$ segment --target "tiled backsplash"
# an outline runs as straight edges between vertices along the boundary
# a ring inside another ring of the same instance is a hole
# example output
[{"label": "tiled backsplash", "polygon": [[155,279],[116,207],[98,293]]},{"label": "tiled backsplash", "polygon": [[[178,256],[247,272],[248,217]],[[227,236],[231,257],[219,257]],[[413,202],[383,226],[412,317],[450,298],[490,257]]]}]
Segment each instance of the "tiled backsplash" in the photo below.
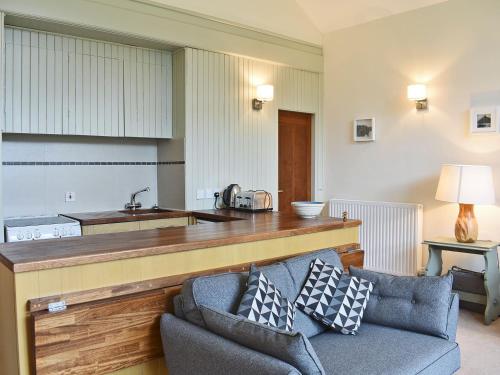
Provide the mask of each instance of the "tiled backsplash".
[{"label": "tiled backsplash", "polygon": [[[184,163],[180,161],[157,161],[157,140],[147,140],[77,137],[9,135],[4,135],[2,146],[3,174],[3,212],[5,217],[40,215],[47,215],[68,212],[95,211],[121,209],[129,199],[132,192],[149,185],[152,191],[140,195],[138,200],[147,208],[158,202],[157,183],[157,165]],[[65,192],[75,192],[76,202],[65,202]]]}]

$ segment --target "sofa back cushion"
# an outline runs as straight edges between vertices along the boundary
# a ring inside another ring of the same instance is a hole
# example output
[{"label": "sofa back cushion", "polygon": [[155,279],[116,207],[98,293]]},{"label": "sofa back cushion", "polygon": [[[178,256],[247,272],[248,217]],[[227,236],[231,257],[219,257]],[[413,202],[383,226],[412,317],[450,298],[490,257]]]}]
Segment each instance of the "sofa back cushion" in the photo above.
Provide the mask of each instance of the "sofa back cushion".
[{"label": "sofa back cushion", "polygon": [[[198,307],[202,305],[235,314],[241,301],[241,298],[247,287],[248,272],[244,273],[227,273],[215,275],[198,277],[198,278],[187,280],[184,284],[181,291],[181,296],[182,314],[178,314],[190,322],[203,327],[204,323]],[[280,263],[277,263],[272,265],[259,268],[259,270],[269,277],[285,297],[294,293],[294,285],[291,277],[284,265]]]},{"label": "sofa back cushion", "polygon": [[176,312],[177,316],[199,326],[204,327],[204,323],[199,310],[199,305],[204,305],[224,311],[233,312],[238,308],[241,296],[246,288],[246,282],[248,277],[248,273],[226,273],[210,276],[204,276],[185,281],[182,288],[179,296],[182,313]]},{"label": "sofa back cushion", "polygon": [[[177,304],[180,308],[176,308],[176,316],[203,327],[204,323],[198,307],[201,305],[236,314],[241,298],[246,288],[248,277],[248,272],[243,273],[227,273],[216,275],[204,276],[188,280],[183,285]],[[342,267],[340,259],[335,250],[329,249],[324,249],[288,259],[284,261],[267,266],[259,267],[260,271],[273,282],[276,287],[280,290],[283,296],[291,301],[295,301],[309,273],[311,262],[317,258],[336,266]],[[294,323],[294,330],[302,332],[307,337],[311,337],[325,331],[327,328],[300,311],[297,311]]]},{"label": "sofa back cushion", "polygon": [[370,281],[375,284],[374,288],[364,314],[364,321],[377,324],[431,335],[448,339],[447,327],[452,285],[452,275],[431,277],[416,277],[396,276],[350,267],[351,275]]},{"label": "sofa back cushion", "polygon": [[[201,305],[200,311],[205,323],[207,329],[218,335],[249,348],[279,359],[293,366],[304,375],[322,375],[325,373],[322,365],[314,349],[307,338],[301,332],[289,332],[248,320],[243,317]],[[243,367],[250,364],[241,363]]]}]

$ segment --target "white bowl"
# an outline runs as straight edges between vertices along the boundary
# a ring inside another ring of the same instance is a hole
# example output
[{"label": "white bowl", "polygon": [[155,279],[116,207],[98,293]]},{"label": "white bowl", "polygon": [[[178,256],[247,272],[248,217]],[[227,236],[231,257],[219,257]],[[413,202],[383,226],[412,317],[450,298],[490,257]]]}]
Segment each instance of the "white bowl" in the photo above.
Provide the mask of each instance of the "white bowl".
[{"label": "white bowl", "polygon": [[323,202],[301,201],[296,202],[292,202],[291,204],[294,210],[297,215],[303,218],[314,218],[318,217],[326,204]]}]

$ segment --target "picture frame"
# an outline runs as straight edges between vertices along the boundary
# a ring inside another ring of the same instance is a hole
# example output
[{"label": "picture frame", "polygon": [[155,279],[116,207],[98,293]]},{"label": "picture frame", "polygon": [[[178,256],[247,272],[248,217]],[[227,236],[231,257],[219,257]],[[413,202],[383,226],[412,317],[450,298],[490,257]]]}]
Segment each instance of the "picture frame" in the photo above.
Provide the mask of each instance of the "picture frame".
[{"label": "picture frame", "polygon": [[474,107],[470,109],[470,133],[473,134],[498,133],[499,129],[499,107],[493,106],[482,106],[480,107]]},{"label": "picture frame", "polygon": [[375,133],[376,129],[375,122],[375,118],[365,117],[361,117],[363,118],[358,118],[354,120],[353,125],[353,138],[354,142],[370,142],[375,141]]}]

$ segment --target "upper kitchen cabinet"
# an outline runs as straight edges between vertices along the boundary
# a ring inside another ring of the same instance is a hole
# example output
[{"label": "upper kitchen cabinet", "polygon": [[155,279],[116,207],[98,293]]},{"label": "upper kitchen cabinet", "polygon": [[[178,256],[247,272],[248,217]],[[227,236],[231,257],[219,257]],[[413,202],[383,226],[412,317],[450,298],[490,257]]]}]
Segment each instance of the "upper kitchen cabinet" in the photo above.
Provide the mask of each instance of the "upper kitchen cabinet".
[{"label": "upper kitchen cabinet", "polygon": [[130,46],[38,31],[6,27],[5,32],[6,79],[5,112],[5,132],[10,133],[74,135],[124,137],[170,138],[172,134],[171,86],[172,62],[170,52]]},{"label": "upper kitchen cabinet", "polygon": [[172,138],[172,132],[172,57],[170,52],[158,50],[124,47],[124,85],[125,136],[132,137],[165,138]]}]

